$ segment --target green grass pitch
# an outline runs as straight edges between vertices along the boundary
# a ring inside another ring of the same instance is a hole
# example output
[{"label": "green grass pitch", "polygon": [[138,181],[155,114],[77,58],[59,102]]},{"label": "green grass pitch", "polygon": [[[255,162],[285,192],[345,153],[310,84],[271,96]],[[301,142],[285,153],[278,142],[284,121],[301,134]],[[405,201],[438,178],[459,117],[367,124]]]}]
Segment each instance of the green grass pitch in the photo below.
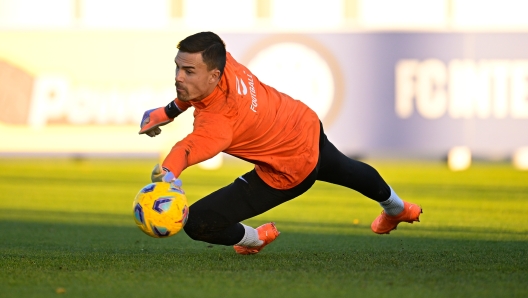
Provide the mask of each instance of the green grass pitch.
[{"label": "green grass pitch", "polygon": [[[505,163],[477,163],[465,172],[450,172],[442,162],[368,160],[403,199],[420,204],[424,210],[420,223],[410,224],[403,223],[389,235],[376,235],[370,231],[370,223],[381,211],[378,204],[351,190],[321,182],[303,195],[245,223],[255,226],[274,220],[282,235],[256,256],[239,256],[231,248],[192,241],[182,232],[168,239],[150,239],[135,226],[132,214],[132,200],[141,187],[149,183],[150,171],[157,160],[129,160],[9,159],[0,159],[0,297],[330,297],[528,297],[528,172],[517,171]],[[247,163],[229,163],[214,172],[191,167],[181,176],[190,203],[232,181],[251,168]]]}]

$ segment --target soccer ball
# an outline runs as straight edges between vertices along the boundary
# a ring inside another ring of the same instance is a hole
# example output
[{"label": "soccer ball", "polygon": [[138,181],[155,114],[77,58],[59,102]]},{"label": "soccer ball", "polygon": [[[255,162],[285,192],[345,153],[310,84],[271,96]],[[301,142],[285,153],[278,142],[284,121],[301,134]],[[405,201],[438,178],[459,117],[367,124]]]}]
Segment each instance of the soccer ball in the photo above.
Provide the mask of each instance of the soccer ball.
[{"label": "soccer ball", "polygon": [[157,182],[143,187],[136,196],[133,205],[134,218],[137,225],[143,232],[152,237],[157,238],[161,238],[173,236],[183,228],[188,218],[189,210],[187,199],[183,190],[178,186],[173,183]]}]

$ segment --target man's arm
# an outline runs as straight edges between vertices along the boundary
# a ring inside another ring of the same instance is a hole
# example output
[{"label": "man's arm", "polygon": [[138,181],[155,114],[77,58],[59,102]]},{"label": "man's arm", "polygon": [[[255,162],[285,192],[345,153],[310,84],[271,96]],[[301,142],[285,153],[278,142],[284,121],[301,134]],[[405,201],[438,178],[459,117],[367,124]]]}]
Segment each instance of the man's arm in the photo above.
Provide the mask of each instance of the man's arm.
[{"label": "man's arm", "polygon": [[211,158],[228,148],[232,141],[232,127],[230,121],[224,116],[212,113],[202,113],[195,119],[193,132],[175,145],[167,156],[162,164],[163,168],[173,173],[177,178],[185,168]]}]

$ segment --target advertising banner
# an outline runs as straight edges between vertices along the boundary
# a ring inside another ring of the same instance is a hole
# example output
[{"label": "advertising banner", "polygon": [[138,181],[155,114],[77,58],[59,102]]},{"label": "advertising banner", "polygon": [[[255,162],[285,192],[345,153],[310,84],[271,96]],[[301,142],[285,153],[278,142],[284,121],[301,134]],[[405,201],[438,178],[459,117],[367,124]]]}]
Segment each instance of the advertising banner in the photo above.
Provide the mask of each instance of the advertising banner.
[{"label": "advertising banner", "polygon": [[[347,154],[372,156],[379,155],[430,157],[444,156],[451,147],[467,146],[475,155],[490,158],[505,158],[517,149],[528,145],[528,47],[528,33],[473,33],[469,32],[447,33],[373,32],[298,34],[224,34],[218,32],[235,58],[249,67],[260,80],[297,99],[304,101],[318,113],[332,142]],[[174,60],[177,42],[193,32],[141,31],[79,31],[0,32],[0,133],[2,137],[0,152],[148,153],[166,149],[192,130],[192,112],[188,112],[164,130],[160,136],[147,142],[147,137],[137,135],[143,110],[164,105],[174,98]]]}]

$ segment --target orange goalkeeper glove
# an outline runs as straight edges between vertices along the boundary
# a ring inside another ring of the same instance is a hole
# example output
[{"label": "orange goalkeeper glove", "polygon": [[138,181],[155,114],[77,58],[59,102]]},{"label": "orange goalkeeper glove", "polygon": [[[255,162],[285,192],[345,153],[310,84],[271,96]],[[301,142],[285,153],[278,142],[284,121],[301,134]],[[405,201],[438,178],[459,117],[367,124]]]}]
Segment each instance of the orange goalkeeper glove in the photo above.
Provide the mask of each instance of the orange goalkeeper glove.
[{"label": "orange goalkeeper glove", "polygon": [[160,125],[161,126],[165,125],[173,121],[173,119],[181,113],[181,112],[175,103],[172,100],[166,107],[162,107],[155,109],[148,110],[144,113],[141,121],[139,134],[146,134],[151,137],[155,137],[161,133]]},{"label": "orange goalkeeper glove", "polygon": [[173,119],[168,118],[163,108],[154,109],[148,110],[143,114],[142,120],[140,125],[141,129],[138,134],[146,134],[151,137],[155,137],[161,133],[161,129],[159,127],[167,124],[173,121]]}]

